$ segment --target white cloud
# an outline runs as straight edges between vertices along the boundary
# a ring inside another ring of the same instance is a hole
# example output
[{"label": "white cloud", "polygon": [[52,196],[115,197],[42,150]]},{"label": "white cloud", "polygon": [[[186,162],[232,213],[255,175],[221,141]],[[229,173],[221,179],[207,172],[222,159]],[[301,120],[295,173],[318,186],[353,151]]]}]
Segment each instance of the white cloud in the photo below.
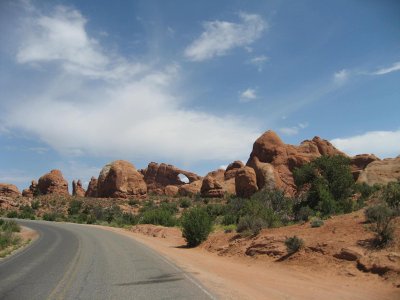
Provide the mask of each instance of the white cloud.
[{"label": "white cloud", "polygon": [[283,127],[277,130],[281,133],[285,135],[291,136],[293,135],[297,135],[301,129],[304,129],[308,127],[308,123],[300,123],[296,126],[288,127]]},{"label": "white cloud", "polygon": [[260,73],[263,69],[264,64],[268,61],[268,57],[264,55],[259,56],[255,57],[250,60],[250,63],[257,67],[257,68]]},{"label": "white cloud", "polygon": [[382,75],[397,71],[400,71],[400,62],[395,62],[393,65],[387,68],[382,68],[376,71],[371,73],[373,75]]},{"label": "white cloud", "polygon": [[[18,97],[16,91],[9,103],[0,103],[1,110],[0,117],[7,128],[20,129],[31,134],[60,152],[73,156],[85,154],[132,159],[150,160],[157,159],[177,159],[183,162],[192,162],[204,160],[233,160],[239,157],[246,157],[250,151],[249,146],[261,134],[255,123],[236,116],[219,116],[185,107],[185,102],[178,96],[179,92],[175,87],[181,77],[181,70],[177,64],[160,67],[155,67],[148,63],[135,63],[113,53],[109,53],[95,40],[90,37],[85,28],[86,20],[77,10],[59,6],[51,16],[41,15],[37,18],[30,16],[32,26],[26,28],[24,41],[17,54],[17,61],[28,66],[39,65],[41,70],[33,80],[39,88],[23,91],[28,97]],[[258,17],[250,15],[242,15],[243,22],[247,24],[246,30],[252,25]],[[44,75],[47,71],[51,74],[56,74],[50,78]]]},{"label": "white cloud", "polygon": [[367,153],[372,153],[382,158],[389,157],[395,157],[400,155],[400,130],[395,131],[373,131],[367,132],[363,134],[345,138],[338,138],[331,140],[331,143],[341,150],[350,155],[353,155]]},{"label": "white cloud", "polygon": [[255,89],[248,88],[240,94],[240,102],[249,102],[257,98]]},{"label": "white cloud", "polygon": [[344,83],[348,80],[350,73],[345,69],[343,69],[335,73],[334,74],[334,79],[335,83],[339,84],[343,84]]},{"label": "white cloud", "polygon": [[203,27],[205,29],[201,35],[186,48],[184,53],[187,58],[193,61],[203,61],[218,56],[222,56],[227,54],[229,50],[239,47],[244,47],[249,50],[248,46],[261,37],[262,32],[268,28],[267,24],[260,15],[255,14],[239,13],[240,22],[236,23],[216,20],[217,21],[204,22]]}]

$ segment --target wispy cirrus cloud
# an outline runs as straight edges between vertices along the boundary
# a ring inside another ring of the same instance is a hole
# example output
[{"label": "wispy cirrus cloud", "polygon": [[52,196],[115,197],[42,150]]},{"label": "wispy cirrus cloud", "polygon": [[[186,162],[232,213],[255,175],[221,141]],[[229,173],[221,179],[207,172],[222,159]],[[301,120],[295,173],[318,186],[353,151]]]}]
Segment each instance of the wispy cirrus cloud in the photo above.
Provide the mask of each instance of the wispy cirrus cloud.
[{"label": "wispy cirrus cloud", "polygon": [[394,72],[399,71],[400,71],[400,62],[394,62],[390,67],[382,68],[370,73],[372,75],[383,75]]},{"label": "wispy cirrus cloud", "polygon": [[353,155],[365,153],[372,153],[382,158],[389,157],[395,157],[400,155],[400,130],[393,131],[371,131],[361,134],[353,136],[341,138],[338,138],[331,140],[331,143],[341,150],[348,154]]},{"label": "wispy cirrus cloud", "polygon": [[348,70],[344,69],[343,69],[339,71],[334,73],[333,78],[335,83],[339,84],[343,84],[349,79],[350,73]]},{"label": "wispy cirrus cloud", "polygon": [[203,24],[204,30],[200,36],[195,40],[185,49],[184,54],[190,61],[202,61],[210,59],[214,57],[226,55],[231,49],[239,47],[247,47],[260,38],[263,32],[268,28],[268,24],[260,15],[244,13],[239,13],[239,22],[236,23],[218,20],[205,22]]},{"label": "wispy cirrus cloud", "polygon": [[299,123],[298,125],[290,127],[283,127],[278,129],[279,132],[285,135],[291,136],[296,135],[300,132],[301,129],[306,129],[304,128],[308,127],[308,123]]},{"label": "wispy cirrus cloud", "polygon": [[260,56],[253,57],[249,62],[253,65],[257,67],[257,68],[260,73],[263,69],[264,65],[269,59],[268,57],[264,55],[260,55]]}]

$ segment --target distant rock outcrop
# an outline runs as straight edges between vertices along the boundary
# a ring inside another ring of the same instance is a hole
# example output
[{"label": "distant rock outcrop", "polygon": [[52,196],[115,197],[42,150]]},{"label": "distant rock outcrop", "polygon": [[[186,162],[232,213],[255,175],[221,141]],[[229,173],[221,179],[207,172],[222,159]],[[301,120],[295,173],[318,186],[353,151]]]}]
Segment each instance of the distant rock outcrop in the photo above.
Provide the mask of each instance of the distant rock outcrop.
[{"label": "distant rock outcrop", "polygon": [[147,192],[147,187],[142,174],[137,171],[133,164],[129,162],[121,160],[117,160],[104,166],[99,175],[97,189],[97,196],[107,198],[125,198],[134,197],[141,198],[146,196]]},{"label": "distant rock outcrop", "polygon": [[68,182],[64,179],[62,174],[60,170],[51,170],[50,172],[46,174],[39,178],[37,187],[40,194],[42,195],[55,194],[60,195],[64,195],[68,196],[69,195],[68,188]]},{"label": "distant rock outcrop", "polygon": [[208,173],[206,177],[204,178],[202,183],[200,193],[201,191],[201,196],[205,197],[222,198],[225,193],[230,194],[235,194],[235,178],[231,178],[225,181],[225,173],[226,171],[222,169],[219,169]]},{"label": "distant rock outcrop", "polygon": [[365,183],[369,185],[380,184],[386,184],[390,182],[399,181],[400,179],[400,155],[396,158],[389,158],[381,160],[377,160],[369,163],[363,171],[361,171],[357,181],[359,183]]},{"label": "distant rock outcrop", "polygon": [[85,193],[85,197],[93,197],[93,198],[97,197],[97,189],[98,181],[95,177],[91,177],[91,179],[88,185],[88,187]]},{"label": "distant rock outcrop", "polygon": [[189,184],[201,179],[201,176],[191,172],[180,169],[172,165],[162,163],[158,164],[154,162],[151,162],[146,169],[140,171],[144,176],[144,181],[146,182],[147,188],[149,193],[159,194],[160,195],[169,193],[173,192],[171,188],[166,192],[166,186],[174,186],[178,188],[173,190],[179,190],[179,187],[186,184],[186,183],[180,180],[179,175],[181,174],[187,177]]},{"label": "distant rock outcrop", "polygon": [[32,180],[30,185],[29,188],[25,189],[22,191],[22,195],[25,197],[34,197],[38,192],[38,186],[37,188],[38,183],[34,180]]},{"label": "distant rock outcrop", "polygon": [[380,159],[374,155],[372,154],[360,154],[351,158],[351,167],[352,173],[354,180],[358,179],[361,172],[371,163],[375,161],[379,161]]},{"label": "distant rock outcrop", "polygon": [[178,194],[181,196],[188,197],[192,197],[198,194],[200,194],[200,192],[202,184],[202,180],[198,180],[191,183],[186,184],[179,187]]},{"label": "distant rock outcrop", "polygon": [[11,184],[4,183],[0,183],[0,196],[15,198],[21,196],[21,194],[19,190],[15,185]]},{"label": "distant rock outcrop", "polygon": [[236,173],[240,168],[244,167],[244,163],[241,161],[235,161],[228,165],[228,166],[225,171],[224,175],[224,179],[227,180],[232,179],[230,178],[235,178]]},{"label": "distant rock outcrop", "polygon": [[256,173],[255,172],[253,168],[246,166],[241,168],[236,172],[235,179],[235,183],[236,195],[240,197],[247,198],[248,198],[252,195],[258,190]]},{"label": "distant rock outcrop", "polygon": [[303,165],[323,155],[346,155],[334,147],[329,141],[316,137],[311,140],[305,140],[298,146],[289,145],[284,143],[275,132],[269,130],[259,137],[253,145],[253,149],[246,165],[254,169],[257,177],[257,185],[260,190],[266,186],[283,190],[288,194],[293,195],[296,190],[292,173],[295,168]]},{"label": "distant rock outcrop", "polygon": [[84,197],[85,195],[85,191],[83,187],[82,186],[81,180],[78,180],[77,182],[74,180],[73,179],[72,186],[73,190],[72,195],[75,196],[80,197]]}]

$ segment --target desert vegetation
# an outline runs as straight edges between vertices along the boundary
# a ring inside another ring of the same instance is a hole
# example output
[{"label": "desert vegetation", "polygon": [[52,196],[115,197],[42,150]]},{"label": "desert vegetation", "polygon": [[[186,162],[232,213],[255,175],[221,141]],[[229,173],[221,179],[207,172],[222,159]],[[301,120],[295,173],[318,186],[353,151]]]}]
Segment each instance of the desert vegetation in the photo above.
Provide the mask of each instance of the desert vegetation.
[{"label": "desert vegetation", "polygon": [[17,247],[21,242],[21,238],[15,233],[20,232],[21,229],[17,222],[13,220],[8,220],[0,219],[0,257],[4,257],[5,256],[11,251]]}]

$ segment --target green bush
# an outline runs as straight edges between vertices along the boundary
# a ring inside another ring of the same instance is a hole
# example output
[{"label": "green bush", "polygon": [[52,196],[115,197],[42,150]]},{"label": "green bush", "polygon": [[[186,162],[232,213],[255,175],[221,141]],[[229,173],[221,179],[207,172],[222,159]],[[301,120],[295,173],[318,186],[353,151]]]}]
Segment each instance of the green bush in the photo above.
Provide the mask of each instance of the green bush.
[{"label": "green bush", "polygon": [[400,182],[391,182],[384,188],[383,193],[383,197],[387,204],[393,209],[396,214],[400,214]]},{"label": "green bush", "polygon": [[19,243],[20,239],[19,237],[14,235],[13,232],[9,231],[0,232],[0,250],[3,250],[11,245],[15,245]]},{"label": "green bush", "polygon": [[212,219],[204,208],[196,207],[185,212],[182,217],[181,221],[183,230],[182,235],[186,239],[188,247],[194,247],[198,245],[202,242],[207,239],[208,236],[212,229]]},{"label": "green bush", "polygon": [[68,214],[71,215],[75,215],[79,213],[82,207],[82,201],[73,199],[75,200],[70,201],[68,210]]},{"label": "green bush", "polygon": [[170,211],[166,209],[162,208],[153,208],[155,209],[148,210],[143,213],[142,214],[139,220],[139,223],[144,224],[151,224],[165,226],[170,227],[175,226],[176,222],[176,219]]},{"label": "green bush", "polygon": [[285,240],[285,244],[287,249],[288,254],[292,254],[300,250],[304,245],[304,241],[300,238],[296,236],[292,236],[294,237],[290,237]]},{"label": "green bush", "polygon": [[31,204],[31,206],[33,210],[37,210],[40,206],[40,201],[38,200],[33,200]]},{"label": "green bush", "polygon": [[306,190],[306,199],[299,206],[307,206],[314,210],[320,211],[323,215],[328,216],[332,214],[351,212],[355,208],[351,200],[351,196],[355,189],[354,181],[350,169],[350,159],[339,155],[333,156],[322,156],[303,166],[294,170],[293,174],[298,191],[302,191]]},{"label": "green bush", "polygon": [[308,221],[310,218],[311,217],[315,215],[315,212],[308,206],[298,206],[297,208],[296,206],[295,219],[298,221]]},{"label": "green bush", "polygon": [[238,220],[238,217],[235,215],[231,214],[227,214],[223,216],[222,223],[224,225],[228,225],[237,224]]},{"label": "green bush", "polygon": [[139,204],[139,201],[135,199],[130,199],[128,202],[128,203],[130,206],[134,206]]},{"label": "green bush", "polygon": [[372,223],[371,229],[376,233],[375,241],[375,246],[380,247],[384,247],[388,245],[394,238],[394,229],[392,224],[392,220],[395,214],[391,208],[381,204],[382,205],[378,205],[370,207],[365,210],[365,215],[368,221]]},{"label": "green bush", "polygon": [[245,236],[249,235],[253,235],[254,236],[258,235],[263,228],[267,226],[266,225],[263,219],[247,215],[248,216],[241,217],[238,223],[237,228],[237,232],[240,233]]},{"label": "green bush", "polygon": [[188,208],[192,205],[192,201],[188,198],[182,198],[181,200],[180,198],[179,205],[182,208]]},{"label": "green bush", "polygon": [[56,221],[56,220],[58,216],[56,213],[52,212],[48,213],[46,213],[42,216],[43,220],[48,221]]},{"label": "green bush", "polygon": [[12,211],[8,212],[6,216],[8,217],[6,218],[18,218],[18,212],[16,211]]},{"label": "green bush", "polygon": [[5,220],[1,225],[1,231],[19,232],[20,232],[21,228],[19,224],[16,221],[12,220]]},{"label": "green bush", "polygon": [[18,218],[25,219],[35,219],[34,211],[33,208],[28,205],[24,205],[24,206],[19,207],[20,211],[18,214]]},{"label": "green bush", "polygon": [[310,223],[311,227],[313,228],[322,227],[320,226],[324,225],[324,221],[318,218],[314,218],[316,219],[312,219]]}]

